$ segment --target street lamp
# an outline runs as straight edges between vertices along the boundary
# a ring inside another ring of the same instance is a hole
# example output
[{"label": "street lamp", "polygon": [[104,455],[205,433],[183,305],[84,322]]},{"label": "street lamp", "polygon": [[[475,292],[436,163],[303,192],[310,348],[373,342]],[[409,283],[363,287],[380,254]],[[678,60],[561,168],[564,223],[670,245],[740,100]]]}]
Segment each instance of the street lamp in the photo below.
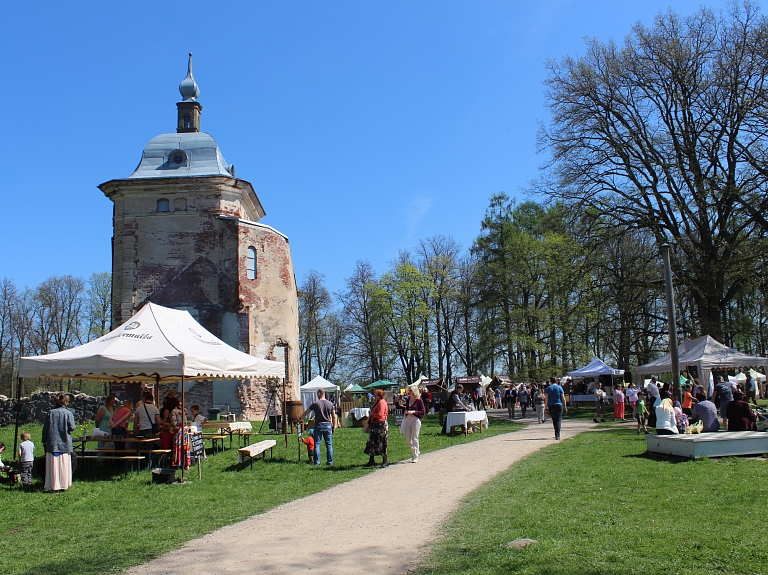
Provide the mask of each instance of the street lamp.
[{"label": "street lamp", "polygon": [[670,244],[662,244],[660,248],[664,266],[665,289],[666,293],[670,356],[673,381],[674,398],[681,399],[680,386],[680,372],[677,335],[676,326],[676,316],[670,257]]}]

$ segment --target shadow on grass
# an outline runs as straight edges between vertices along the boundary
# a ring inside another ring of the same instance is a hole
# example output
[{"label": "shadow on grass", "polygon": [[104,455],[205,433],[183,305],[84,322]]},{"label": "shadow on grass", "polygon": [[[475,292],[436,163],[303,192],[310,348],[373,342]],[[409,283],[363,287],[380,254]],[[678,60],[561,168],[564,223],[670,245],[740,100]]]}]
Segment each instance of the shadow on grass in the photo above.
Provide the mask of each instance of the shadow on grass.
[{"label": "shadow on grass", "polygon": [[652,461],[664,461],[672,463],[684,463],[694,461],[696,460],[684,457],[664,454],[662,454],[645,451],[646,452],[640,453],[623,455],[622,458],[629,459],[642,459]]}]

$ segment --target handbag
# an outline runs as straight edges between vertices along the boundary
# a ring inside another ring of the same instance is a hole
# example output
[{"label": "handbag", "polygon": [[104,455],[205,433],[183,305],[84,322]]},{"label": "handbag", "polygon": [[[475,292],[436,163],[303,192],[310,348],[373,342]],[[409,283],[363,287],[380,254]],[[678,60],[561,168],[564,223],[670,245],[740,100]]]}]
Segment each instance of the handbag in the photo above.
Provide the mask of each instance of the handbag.
[{"label": "handbag", "polygon": [[148,419],[150,420],[151,426],[151,434],[156,435],[159,431],[158,425],[157,425],[156,421],[152,421],[150,415],[149,417],[148,411],[146,407],[146,404],[143,404],[144,409]]},{"label": "handbag", "polygon": [[370,433],[371,429],[371,425],[370,418],[368,418],[362,428],[363,433]]}]

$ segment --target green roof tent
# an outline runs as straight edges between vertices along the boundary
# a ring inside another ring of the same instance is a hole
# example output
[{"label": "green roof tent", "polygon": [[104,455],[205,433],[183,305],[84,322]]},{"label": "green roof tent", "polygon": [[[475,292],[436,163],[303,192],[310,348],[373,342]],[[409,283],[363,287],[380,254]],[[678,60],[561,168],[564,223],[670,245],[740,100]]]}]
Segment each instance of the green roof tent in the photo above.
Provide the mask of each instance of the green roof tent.
[{"label": "green roof tent", "polygon": [[359,384],[355,383],[345,389],[344,388],[344,392],[352,394],[363,394],[367,393],[367,390],[360,386]]},{"label": "green roof tent", "polygon": [[383,389],[387,389],[391,388],[398,387],[398,384],[387,380],[378,380],[374,382],[363,387],[366,390]]}]

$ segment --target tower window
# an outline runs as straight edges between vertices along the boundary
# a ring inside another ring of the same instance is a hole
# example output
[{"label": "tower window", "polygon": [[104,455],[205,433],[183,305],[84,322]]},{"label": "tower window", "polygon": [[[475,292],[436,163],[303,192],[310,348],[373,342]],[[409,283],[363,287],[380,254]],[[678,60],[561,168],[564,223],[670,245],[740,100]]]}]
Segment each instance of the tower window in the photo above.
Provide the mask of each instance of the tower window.
[{"label": "tower window", "polygon": [[246,265],[247,279],[256,279],[257,275],[256,264],[257,260],[256,253],[256,249],[253,247],[248,247],[247,252]]},{"label": "tower window", "polygon": [[183,122],[184,128],[191,128],[192,126],[192,122],[191,117],[189,113],[185,113],[183,117]]},{"label": "tower window", "polygon": [[159,212],[169,212],[170,210],[170,204],[168,199],[160,199],[158,200],[157,201],[157,207],[156,211]]}]

